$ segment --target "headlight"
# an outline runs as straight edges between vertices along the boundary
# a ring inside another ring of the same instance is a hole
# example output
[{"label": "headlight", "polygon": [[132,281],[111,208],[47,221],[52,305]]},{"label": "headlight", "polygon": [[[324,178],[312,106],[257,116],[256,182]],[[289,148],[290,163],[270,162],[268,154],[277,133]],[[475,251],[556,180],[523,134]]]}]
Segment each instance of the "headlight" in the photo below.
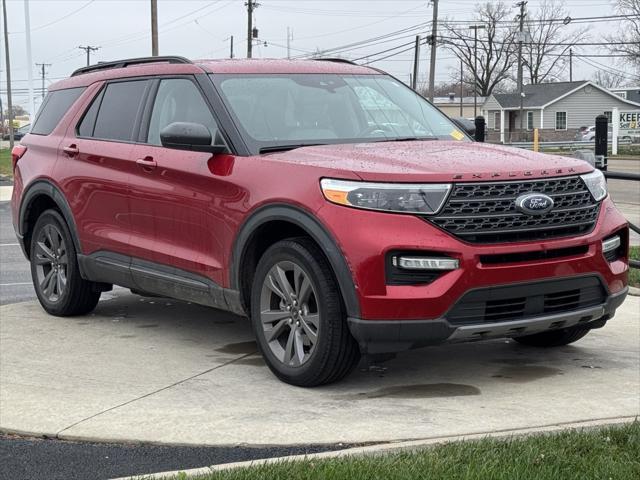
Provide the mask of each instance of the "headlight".
[{"label": "headlight", "polygon": [[596,201],[600,201],[607,196],[607,187],[606,180],[603,174],[600,170],[597,169],[592,172],[588,174],[580,176],[583,180],[588,188],[590,192]]},{"label": "headlight", "polygon": [[404,213],[427,214],[433,214],[438,212],[444,203],[451,188],[451,184],[412,184],[374,183],[329,179],[321,179],[321,187],[325,198],[332,203],[365,209]]}]

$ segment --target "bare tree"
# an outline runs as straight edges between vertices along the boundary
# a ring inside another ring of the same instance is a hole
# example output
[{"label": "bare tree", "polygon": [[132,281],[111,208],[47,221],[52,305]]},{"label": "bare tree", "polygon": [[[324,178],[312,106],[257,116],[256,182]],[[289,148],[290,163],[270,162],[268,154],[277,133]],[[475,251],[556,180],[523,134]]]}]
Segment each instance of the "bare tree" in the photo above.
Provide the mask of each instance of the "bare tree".
[{"label": "bare tree", "polygon": [[588,34],[588,27],[573,29],[569,23],[565,23],[562,19],[569,17],[569,13],[558,0],[543,0],[536,11],[529,16],[527,24],[527,32],[529,37],[523,45],[523,52],[525,75],[531,84],[537,84],[561,79],[561,72],[565,71],[569,58],[569,49],[584,41]]},{"label": "bare tree", "polygon": [[626,64],[635,69],[637,73],[640,73],[640,0],[617,0],[617,10],[620,14],[629,16],[622,23],[615,33],[606,37],[610,43],[609,48],[612,54],[627,55],[624,60]]},{"label": "bare tree", "polygon": [[602,87],[609,89],[616,88],[622,86],[626,83],[625,77],[612,72],[601,70],[597,70],[592,78],[595,83]]},{"label": "bare tree", "polygon": [[478,30],[477,55],[477,69],[475,61],[474,39],[469,29],[462,29],[453,21],[443,23],[443,30],[442,43],[462,61],[467,73],[465,81],[472,85],[477,85],[477,91],[479,96],[487,96],[511,78],[511,70],[516,60],[515,43],[515,27],[509,26],[512,14],[509,8],[501,0],[497,2],[491,1],[478,5],[474,18],[476,24],[485,26],[483,30]]}]

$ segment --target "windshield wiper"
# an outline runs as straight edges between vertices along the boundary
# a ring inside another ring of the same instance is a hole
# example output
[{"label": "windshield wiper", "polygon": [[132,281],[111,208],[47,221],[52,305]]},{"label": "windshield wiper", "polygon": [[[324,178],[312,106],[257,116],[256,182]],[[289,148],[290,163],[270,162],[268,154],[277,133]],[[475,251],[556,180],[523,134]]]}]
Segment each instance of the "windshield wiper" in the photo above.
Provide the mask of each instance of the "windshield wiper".
[{"label": "windshield wiper", "polygon": [[414,141],[432,141],[439,140],[438,137],[397,137],[393,138],[388,138],[374,141],[377,142],[391,142]]},{"label": "windshield wiper", "polygon": [[268,146],[260,148],[259,151],[260,154],[265,153],[277,152],[281,152],[293,150],[299,148],[313,146],[326,145],[322,143],[309,143],[307,144],[300,144],[280,145]]}]

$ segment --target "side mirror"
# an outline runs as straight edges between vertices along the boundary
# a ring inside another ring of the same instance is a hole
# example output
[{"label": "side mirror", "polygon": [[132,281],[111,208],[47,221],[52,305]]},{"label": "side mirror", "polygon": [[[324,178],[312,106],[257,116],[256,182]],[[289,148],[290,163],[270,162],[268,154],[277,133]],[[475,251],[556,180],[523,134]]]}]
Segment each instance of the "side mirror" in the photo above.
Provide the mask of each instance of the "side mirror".
[{"label": "side mirror", "polygon": [[208,128],[202,124],[186,122],[174,122],[162,129],[160,133],[160,138],[162,146],[168,148],[204,152],[213,153],[211,154],[228,152],[226,145],[212,145],[212,135]]}]

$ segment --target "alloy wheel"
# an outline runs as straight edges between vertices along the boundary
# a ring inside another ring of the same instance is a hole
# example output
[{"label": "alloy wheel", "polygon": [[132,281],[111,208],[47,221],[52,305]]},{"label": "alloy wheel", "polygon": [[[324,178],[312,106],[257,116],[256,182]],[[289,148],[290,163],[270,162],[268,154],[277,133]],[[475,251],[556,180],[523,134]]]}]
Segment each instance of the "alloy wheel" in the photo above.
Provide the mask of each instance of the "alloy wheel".
[{"label": "alloy wheel", "polygon": [[263,282],[260,304],[260,319],[266,341],[271,351],[278,360],[289,367],[299,367],[308,361],[314,351],[318,338],[320,323],[320,315],[317,295],[313,284],[308,274],[298,265],[291,261],[280,261],[270,269]]},{"label": "alloy wheel", "polygon": [[61,232],[57,227],[51,224],[47,224],[40,230],[36,239],[35,254],[34,260],[36,268],[37,287],[42,295],[50,302],[57,302],[65,292],[67,287],[68,258],[66,244]]}]

